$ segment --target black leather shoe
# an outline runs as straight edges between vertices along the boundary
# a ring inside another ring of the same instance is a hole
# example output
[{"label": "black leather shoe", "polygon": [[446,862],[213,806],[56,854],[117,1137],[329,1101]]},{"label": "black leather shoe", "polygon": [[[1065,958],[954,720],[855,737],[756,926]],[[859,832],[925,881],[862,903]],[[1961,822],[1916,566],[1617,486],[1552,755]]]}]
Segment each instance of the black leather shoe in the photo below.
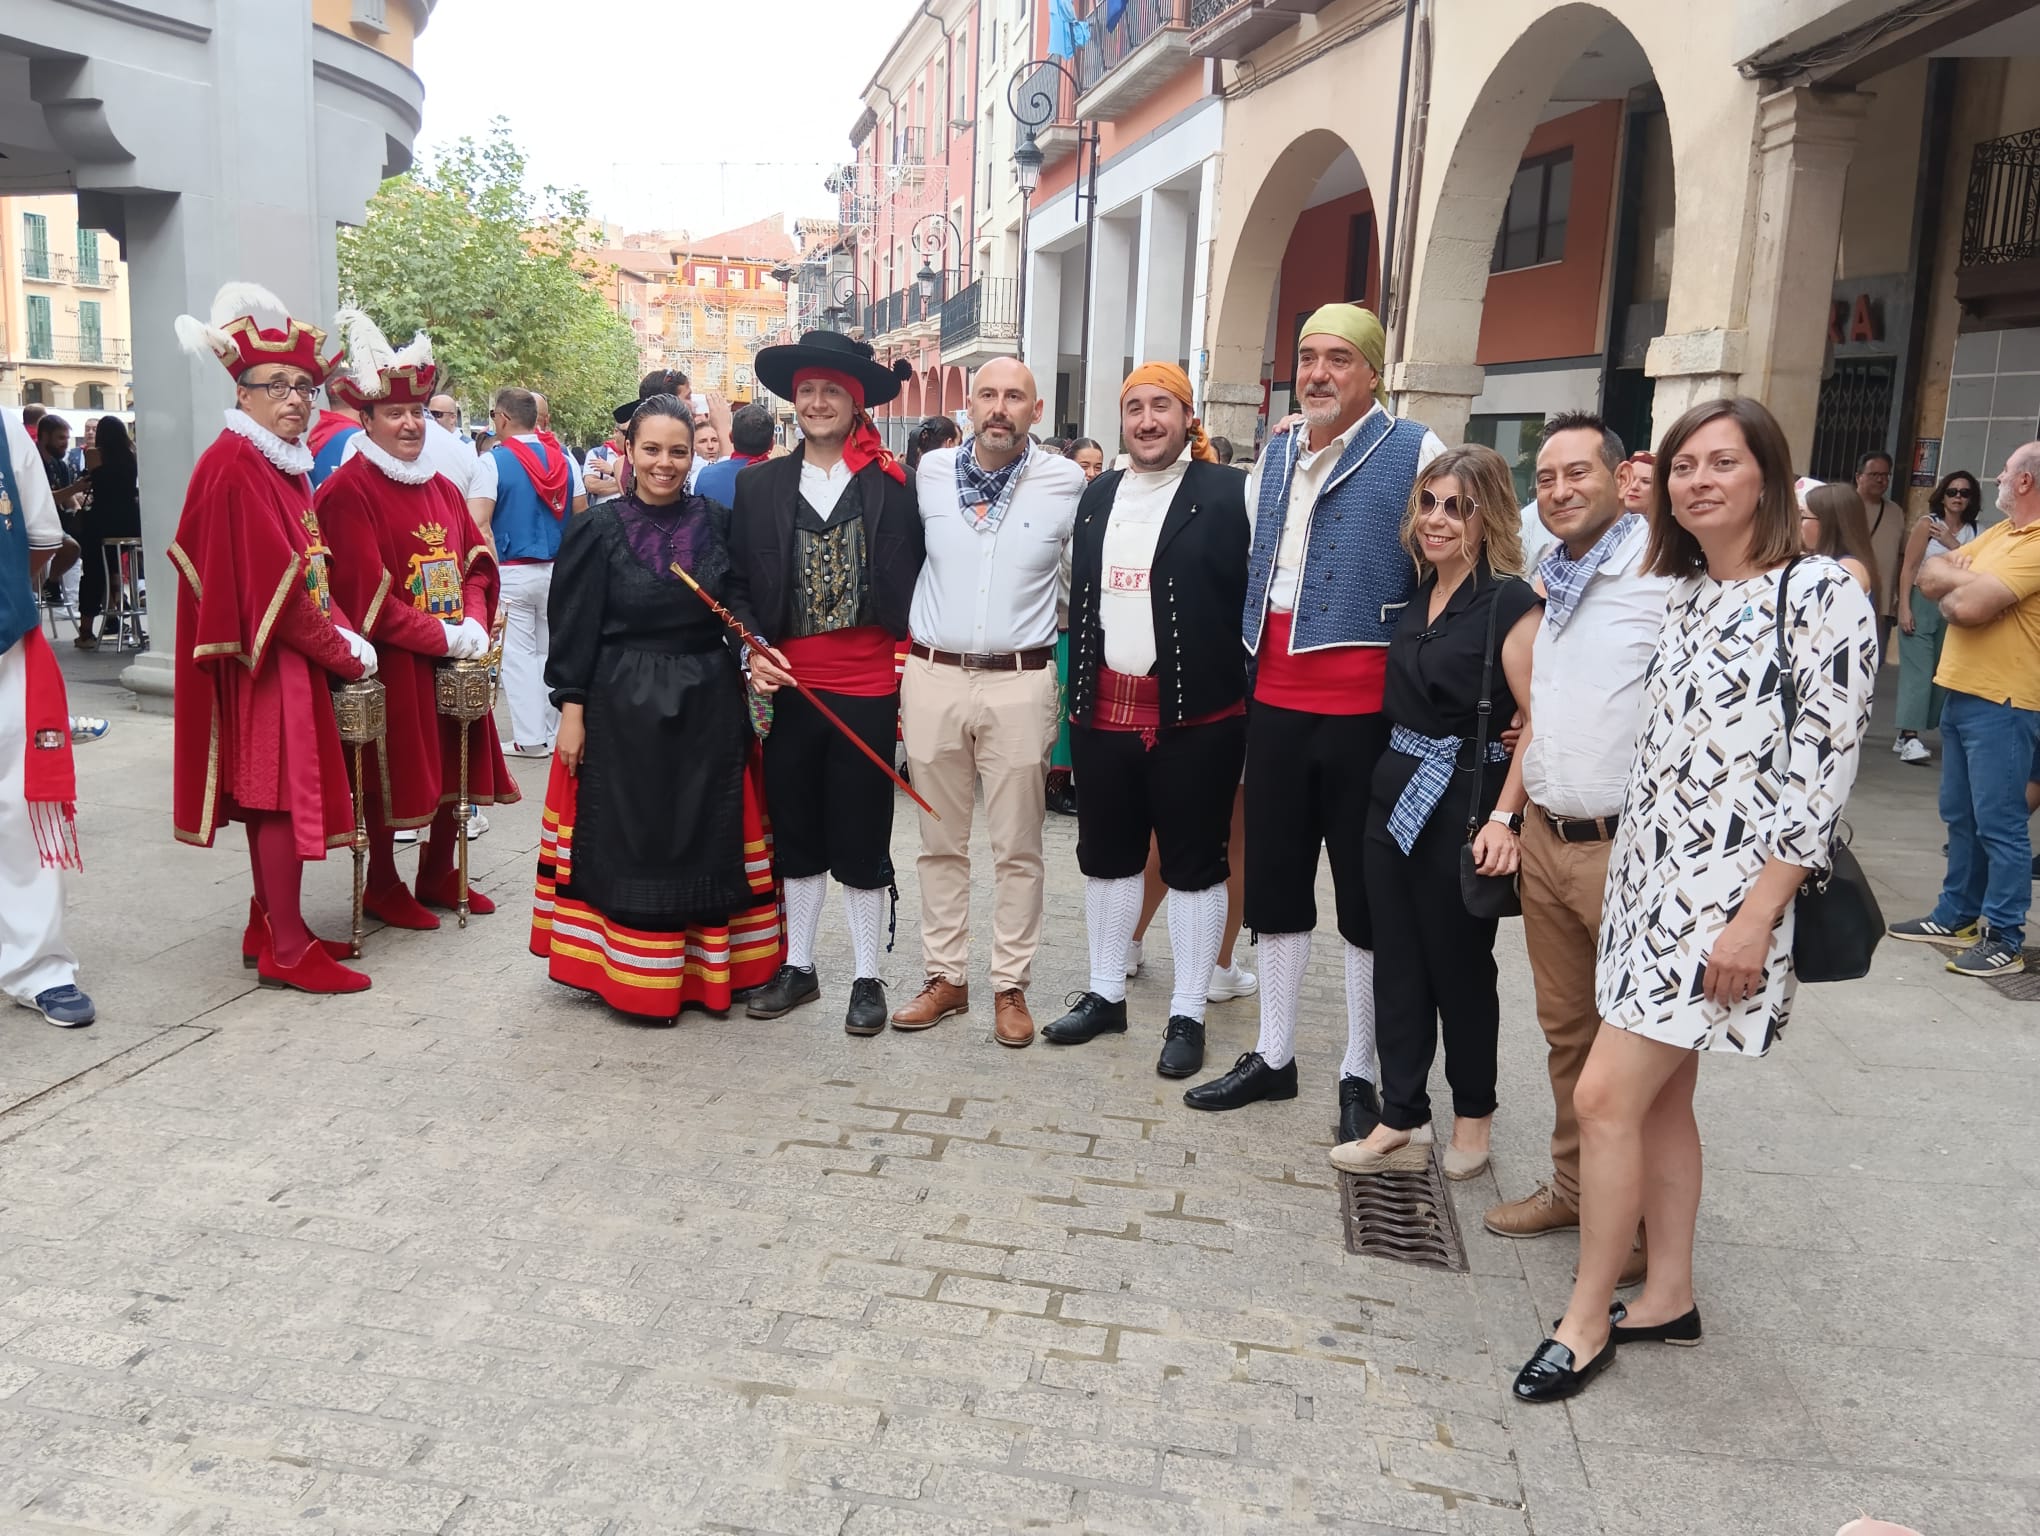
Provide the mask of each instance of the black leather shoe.
[{"label": "black leather shoe", "polygon": [[873,977],[857,977],[853,982],[844,1024],[845,1032],[854,1036],[869,1036],[879,1034],[887,1024],[888,1012],[883,982]]},{"label": "black leather shoe", "polygon": [[1582,1366],[1578,1365],[1572,1351],[1554,1338],[1546,1338],[1517,1374],[1511,1390],[1517,1400],[1534,1403],[1560,1401],[1574,1396],[1613,1361],[1618,1346],[1612,1334],[1598,1354]]},{"label": "black leather shoe", "polygon": [[1342,1145],[1365,1139],[1379,1123],[1380,1107],[1375,1085],[1366,1079],[1356,1076],[1342,1076],[1339,1085],[1340,1114],[1335,1145]]},{"label": "black leather shoe", "polygon": [[1294,1099],[1297,1094],[1297,1073],[1294,1059],[1279,1069],[1271,1068],[1257,1052],[1249,1052],[1240,1056],[1232,1069],[1220,1077],[1198,1085],[1185,1092],[1184,1103],[1194,1109],[1218,1111],[1235,1109],[1264,1099],[1279,1100]]},{"label": "black leather shoe", "polygon": [[1078,812],[1077,794],[1071,777],[1066,773],[1051,775],[1046,786],[1045,803],[1048,810],[1057,814],[1074,817]]},{"label": "black leather shoe", "polygon": [[1183,1016],[1172,1016],[1167,1023],[1164,1042],[1157,1064],[1157,1074],[1171,1078],[1183,1078],[1193,1076],[1204,1067],[1205,1027],[1202,1023]]},{"label": "black leather shoe", "polygon": [[1067,1013],[1049,1024],[1041,1031],[1042,1037],[1050,1043],[1061,1045],[1085,1043],[1104,1033],[1123,1033],[1128,1029],[1125,1000],[1112,1002],[1093,992],[1087,991],[1076,995],[1074,1002]]},{"label": "black leather shoe", "polygon": [[813,968],[803,970],[789,965],[782,965],[769,982],[753,991],[746,1005],[747,1015],[752,1018],[769,1019],[781,1016],[798,1006],[814,1000],[820,996],[819,978]]},{"label": "black leather shoe", "polygon": [[1680,1316],[1660,1324],[1632,1327],[1622,1326],[1627,1314],[1625,1305],[1619,1301],[1610,1305],[1611,1341],[1616,1344],[1659,1343],[1691,1347],[1700,1343],[1702,1338],[1701,1319],[1696,1305]]}]

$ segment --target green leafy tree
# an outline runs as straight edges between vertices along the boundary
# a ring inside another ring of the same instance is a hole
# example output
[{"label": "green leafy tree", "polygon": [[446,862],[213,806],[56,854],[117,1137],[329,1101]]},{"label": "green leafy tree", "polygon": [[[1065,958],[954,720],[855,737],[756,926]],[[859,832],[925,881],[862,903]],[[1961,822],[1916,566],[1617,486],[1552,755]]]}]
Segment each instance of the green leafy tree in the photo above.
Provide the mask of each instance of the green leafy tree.
[{"label": "green leafy tree", "polygon": [[604,287],[614,276],[590,257],[594,233],[585,192],[548,186],[534,194],[525,184],[526,159],[499,118],[485,139],[464,138],[432,160],[384,183],[370,203],[364,225],[339,235],[339,271],[343,293],[375,319],[397,346],[420,328],[431,334],[441,370],[472,419],[498,386],[513,385],[539,390],[549,398],[554,430],[570,442],[594,442],[610,428],[610,408],[634,394],[639,361],[633,333],[605,302]]}]

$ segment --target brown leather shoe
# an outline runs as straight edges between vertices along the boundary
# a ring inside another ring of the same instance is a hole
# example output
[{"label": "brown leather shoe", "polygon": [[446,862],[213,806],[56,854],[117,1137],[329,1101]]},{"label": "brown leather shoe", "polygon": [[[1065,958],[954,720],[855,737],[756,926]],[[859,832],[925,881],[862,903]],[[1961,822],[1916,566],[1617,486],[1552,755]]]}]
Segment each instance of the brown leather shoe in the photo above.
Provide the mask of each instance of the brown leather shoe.
[{"label": "brown leather shoe", "polygon": [[908,1031],[926,1029],[953,1015],[967,1013],[969,1008],[967,988],[938,975],[928,978],[919,993],[907,1004],[891,1015],[892,1025],[897,1030]]},{"label": "brown leather shoe", "polygon": [[1485,1229],[1497,1235],[1510,1238],[1533,1238],[1578,1228],[1580,1220],[1577,1206],[1566,1200],[1551,1184],[1541,1182],[1532,1194],[1515,1201],[1498,1204],[1487,1211],[1484,1218]]},{"label": "brown leather shoe", "polygon": [[1026,1003],[1024,992],[1017,987],[995,993],[995,1014],[994,1037],[1001,1045],[1022,1049],[1030,1044],[1035,1037],[1035,1025]]}]

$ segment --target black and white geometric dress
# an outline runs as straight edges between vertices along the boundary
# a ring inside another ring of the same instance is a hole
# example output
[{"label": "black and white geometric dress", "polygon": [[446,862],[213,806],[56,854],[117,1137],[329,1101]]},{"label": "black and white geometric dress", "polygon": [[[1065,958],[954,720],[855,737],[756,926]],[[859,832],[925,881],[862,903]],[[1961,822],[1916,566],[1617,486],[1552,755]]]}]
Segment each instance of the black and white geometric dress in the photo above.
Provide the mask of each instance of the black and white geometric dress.
[{"label": "black and white geometric dress", "polygon": [[1611,853],[1597,966],[1597,1004],[1607,1023],[1682,1048],[1764,1055],[1787,1022],[1795,984],[1791,961],[1794,917],[1790,906],[1775,929],[1759,989],[1741,1005],[1711,1004],[1701,991],[1705,959],[1770,857],[1822,869],[1857,769],[1860,744],[1867,727],[1877,659],[1876,619],[1868,597],[1837,561],[1814,556],[1800,561],[1791,575],[1786,646],[1797,682],[1799,713],[1783,772],[1777,758],[1784,725],[1774,624],[1778,571],[1734,582],[1691,577],[1675,585],[1646,685],[1645,719]]}]

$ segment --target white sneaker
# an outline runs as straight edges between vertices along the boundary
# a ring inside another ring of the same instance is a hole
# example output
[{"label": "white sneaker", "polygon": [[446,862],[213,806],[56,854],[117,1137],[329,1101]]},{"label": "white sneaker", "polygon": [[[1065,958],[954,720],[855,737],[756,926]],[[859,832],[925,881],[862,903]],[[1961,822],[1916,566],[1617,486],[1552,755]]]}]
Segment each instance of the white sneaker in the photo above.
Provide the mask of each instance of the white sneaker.
[{"label": "white sneaker", "polygon": [[1917,737],[1903,738],[1899,753],[1902,762],[1910,764],[1923,764],[1931,761],[1931,753]]},{"label": "white sneaker", "polygon": [[471,807],[468,831],[468,836],[471,841],[489,831],[489,823],[479,806]]},{"label": "white sneaker", "polygon": [[1213,967],[1207,991],[1207,1001],[1219,1002],[1252,996],[1257,990],[1258,984],[1256,975],[1242,967],[1236,959],[1231,967]]},{"label": "white sneaker", "polygon": [[415,845],[420,841],[421,831],[417,828],[402,828],[394,831],[392,835],[392,842],[397,845]]},{"label": "white sneaker", "polygon": [[1140,970],[1143,962],[1143,941],[1136,939],[1129,942],[1125,964],[1125,975],[1130,978],[1136,976]]},{"label": "white sneaker", "polygon": [[1902,755],[1908,740],[1917,738],[1908,738],[1901,735],[1894,738],[1892,749],[1893,755]]}]

